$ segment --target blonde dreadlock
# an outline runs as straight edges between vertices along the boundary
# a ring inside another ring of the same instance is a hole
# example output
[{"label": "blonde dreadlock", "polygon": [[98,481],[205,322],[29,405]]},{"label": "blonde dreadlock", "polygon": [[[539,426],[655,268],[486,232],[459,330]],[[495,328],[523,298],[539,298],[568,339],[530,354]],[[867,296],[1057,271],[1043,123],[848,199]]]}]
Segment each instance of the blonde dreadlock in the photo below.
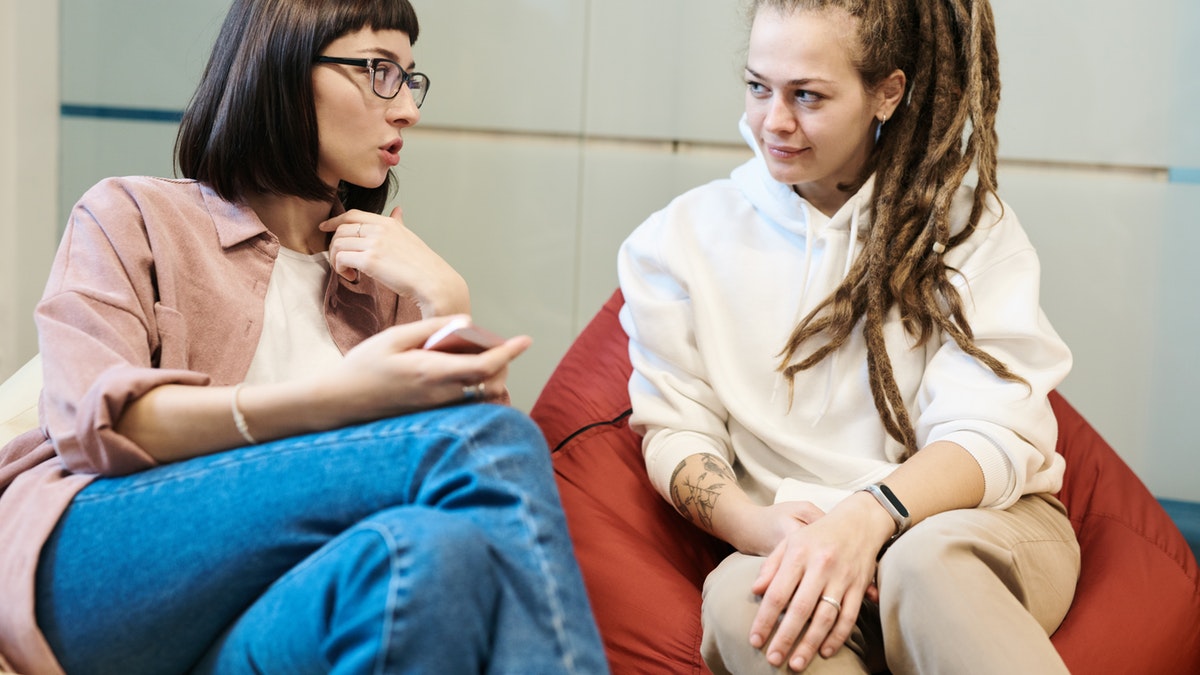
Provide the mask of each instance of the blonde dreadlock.
[{"label": "blonde dreadlock", "polygon": [[[856,184],[838,187],[856,191],[873,172],[877,176],[870,204],[872,220],[862,252],[839,287],[796,326],[781,354],[780,370],[791,382],[799,371],[810,368],[843,345],[861,319],[866,340],[869,380],[876,408],[889,435],[905,446],[905,459],[917,450],[914,426],[897,385],[883,335],[884,317],[897,305],[906,329],[922,345],[938,331],[951,337],[959,347],[1006,380],[1025,382],[997,359],[976,346],[957,291],[950,282],[943,255],[975,231],[989,196],[995,196],[997,137],[994,124],[1001,92],[993,15],[987,0],[754,0],[752,16],[766,6],[784,13],[839,7],[858,19],[857,68],[868,90],[899,68],[909,82],[908,102],[897,107]],[[952,236],[949,216],[952,199],[973,165],[978,177],[973,206],[964,230]],[[823,333],[829,340],[796,363],[792,363],[804,342]]]}]

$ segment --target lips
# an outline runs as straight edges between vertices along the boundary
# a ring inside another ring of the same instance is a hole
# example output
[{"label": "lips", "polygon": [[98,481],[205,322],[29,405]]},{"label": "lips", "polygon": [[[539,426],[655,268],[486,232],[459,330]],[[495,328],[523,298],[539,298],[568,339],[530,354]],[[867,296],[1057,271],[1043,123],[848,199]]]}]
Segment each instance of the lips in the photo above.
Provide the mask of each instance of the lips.
[{"label": "lips", "polygon": [[394,166],[398,164],[399,160],[399,154],[403,146],[403,139],[397,138],[392,142],[380,148],[381,155],[386,163],[390,166]]},{"label": "lips", "polygon": [[793,159],[802,153],[807,149],[780,145],[776,145],[764,142],[763,146],[767,154],[780,159]]}]

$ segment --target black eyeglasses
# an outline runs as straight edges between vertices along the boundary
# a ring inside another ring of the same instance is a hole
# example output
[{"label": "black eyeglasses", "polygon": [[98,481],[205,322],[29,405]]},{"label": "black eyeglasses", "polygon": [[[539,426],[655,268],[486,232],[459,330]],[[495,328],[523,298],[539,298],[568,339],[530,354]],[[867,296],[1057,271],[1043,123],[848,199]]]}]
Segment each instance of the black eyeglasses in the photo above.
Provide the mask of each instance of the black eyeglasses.
[{"label": "black eyeglasses", "polygon": [[347,65],[367,68],[371,76],[373,94],[388,100],[394,99],[400,91],[401,87],[407,84],[413,97],[416,106],[420,108],[429,90],[430,80],[425,74],[418,72],[407,73],[397,62],[381,58],[359,59],[324,56],[318,56],[315,62]]}]

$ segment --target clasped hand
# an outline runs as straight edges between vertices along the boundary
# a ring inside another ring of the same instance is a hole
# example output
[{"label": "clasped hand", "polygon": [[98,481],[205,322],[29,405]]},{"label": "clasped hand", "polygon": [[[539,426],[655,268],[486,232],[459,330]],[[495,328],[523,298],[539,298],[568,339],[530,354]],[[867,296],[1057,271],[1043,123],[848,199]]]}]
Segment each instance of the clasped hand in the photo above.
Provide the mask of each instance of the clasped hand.
[{"label": "clasped hand", "polygon": [[[751,590],[763,599],[751,627],[750,642],[756,648],[764,648],[769,663],[778,667],[787,660],[791,670],[802,671],[819,654],[830,657],[841,648],[853,631],[864,596],[877,602],[878,591],[874,584],[877,547],[871,543],[848,510],[836,508],[828,514],[815,516],[804,514],[790,516],[791,523],[765,560]],[[796,503],[782,503],[766,508],[771,511],[798,508]],[[814,505],[805,504],[810,511],[821,512]]]}]

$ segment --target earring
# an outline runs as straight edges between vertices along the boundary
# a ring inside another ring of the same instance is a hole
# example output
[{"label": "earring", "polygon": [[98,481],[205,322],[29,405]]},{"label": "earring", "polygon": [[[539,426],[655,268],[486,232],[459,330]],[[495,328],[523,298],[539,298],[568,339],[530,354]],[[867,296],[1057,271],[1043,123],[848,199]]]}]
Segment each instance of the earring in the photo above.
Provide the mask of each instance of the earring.
[{"label": "earring", "polygon": [[887,120],[887,116],[885,115],[879,119],[875,134],[875,141],[877,144],[880,138],[882,129]]}]

